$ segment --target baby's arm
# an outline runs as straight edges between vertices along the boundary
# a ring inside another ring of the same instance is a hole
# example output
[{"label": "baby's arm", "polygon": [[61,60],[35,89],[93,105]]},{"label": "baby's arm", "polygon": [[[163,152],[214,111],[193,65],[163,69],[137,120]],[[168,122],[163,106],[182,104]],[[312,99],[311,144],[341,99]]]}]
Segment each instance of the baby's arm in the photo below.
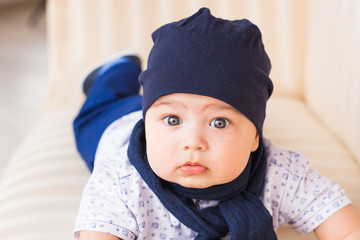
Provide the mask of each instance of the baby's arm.
[{"label": "baby's arm", "polygon": [[348,240],[360,240],[360,214],[353,205],[348,205],[335,213],[326,220],[315,229],[315,234],[319,240],[341,240],[339,239]]},{"label": "baby's arm", "polygon": [[121,240],[121,239],[117,237],[110,234],[100,232],[92,231],[80,231],[80,233],[79,240]]}]

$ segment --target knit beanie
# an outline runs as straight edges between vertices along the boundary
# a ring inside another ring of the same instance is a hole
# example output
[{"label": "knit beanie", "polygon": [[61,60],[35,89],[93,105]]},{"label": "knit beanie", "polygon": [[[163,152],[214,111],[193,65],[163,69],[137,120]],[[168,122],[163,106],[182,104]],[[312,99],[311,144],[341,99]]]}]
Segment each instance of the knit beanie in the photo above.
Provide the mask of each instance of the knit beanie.
[{"label": "knit beanie", "polygon": [[138,77],[143,87],[143,115],[144,119],[149,107],[160,97],[174,93],[188,93],[212,97],[220,100],[230,105],[243,114],[256,126],[258,133],[262,136],[263,123],[265,118],[266,103],[273,90],[273,85],[269,77],[271,64],[263,46],[261,33],[257,26],[245,19],[232,21],[214,17],[207,8],[202,8],[195,14],[182,20],[164,25],[151,34],[154,44],[148,58],[147,69]]}]

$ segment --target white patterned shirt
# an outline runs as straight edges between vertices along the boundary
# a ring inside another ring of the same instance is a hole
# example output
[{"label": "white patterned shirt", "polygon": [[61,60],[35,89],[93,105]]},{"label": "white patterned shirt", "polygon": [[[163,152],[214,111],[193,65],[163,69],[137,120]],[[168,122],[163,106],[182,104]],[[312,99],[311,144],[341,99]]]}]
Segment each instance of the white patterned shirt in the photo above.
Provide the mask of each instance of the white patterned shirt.
[{"label": "white patterned shirt", "polygon": [[[133,127],[142,116],[140,111],[125,116],[112,123],[103,134],[97,150],[94,170],[83,192],[82,199],[73,234],[77,237],[80,230],[88,230],[109,233],[123,239],[194,239],[197,233],[184,225],[166,209],[128,160],[127,151],[130,137]],[[288,224],[300,233],[310,232],[331,215],[346,205],[350,204],[350,201],[341,187],[309,167],[309,163],[305,156],[299,153],[282,149],[270,141],[264,138],[265,145],[267,152],[267,169],[263,191],[260,199],[273,217],[274,230],[283,225]],[[217,201],[194,201],[199,207],[204,208],[216,205]]]}]

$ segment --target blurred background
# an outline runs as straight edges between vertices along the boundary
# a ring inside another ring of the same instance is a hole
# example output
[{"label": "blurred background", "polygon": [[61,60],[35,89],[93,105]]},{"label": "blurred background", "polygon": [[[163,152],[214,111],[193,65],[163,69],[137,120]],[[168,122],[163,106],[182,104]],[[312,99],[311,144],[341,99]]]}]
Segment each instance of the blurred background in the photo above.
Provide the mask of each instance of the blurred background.
[{"label": "blurred background", "polygon": [[47,83],[47,60],[46,37],[45,8],[45,1],[39,0],[0,0],[0,176],[6,163],[39,117]]}]

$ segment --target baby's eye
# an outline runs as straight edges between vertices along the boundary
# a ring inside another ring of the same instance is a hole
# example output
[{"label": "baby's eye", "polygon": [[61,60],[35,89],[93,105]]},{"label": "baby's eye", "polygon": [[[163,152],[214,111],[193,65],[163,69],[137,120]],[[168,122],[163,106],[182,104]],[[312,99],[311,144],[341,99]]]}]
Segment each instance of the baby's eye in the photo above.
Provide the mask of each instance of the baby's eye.
[{"label": "baby's eye", "polygon": [[217,128],[224,128],[229,125],[229,121],[223,118],[217,118],[213,120],[212,121],[210,124],[210,126]]},{"label": "baby's eye", "polygon": [[168,116],[164,118],[165,125],[166,124],[170,126],[175,126],[180,124],[181,122],[180,118],[176,116]]}]

